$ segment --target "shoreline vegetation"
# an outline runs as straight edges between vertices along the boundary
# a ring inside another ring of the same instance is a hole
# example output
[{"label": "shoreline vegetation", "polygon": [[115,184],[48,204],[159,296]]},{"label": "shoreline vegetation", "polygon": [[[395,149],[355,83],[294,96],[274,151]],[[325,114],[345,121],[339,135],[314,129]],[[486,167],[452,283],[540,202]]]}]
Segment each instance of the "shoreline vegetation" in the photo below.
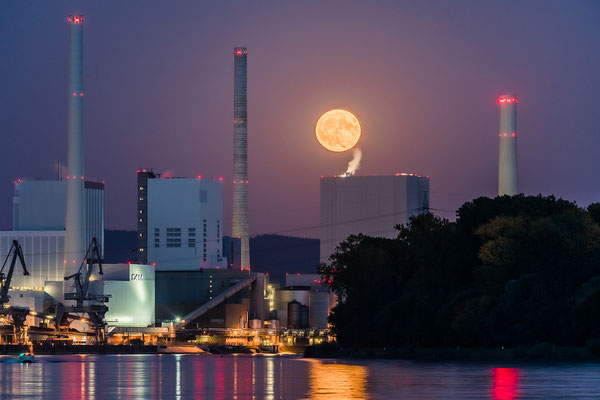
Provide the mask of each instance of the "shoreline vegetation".
[{"label": "shoreline vegetation", "polygon": [[318,270],[323,282],[336,294],[338,302],[329,315],[330,330],[339,347],[326,346],[307,349],[306,356],[330,355],[348,357],[366,356],[417,359],[439,358],[443,359],[578,360],[586,361],[600,359],[600,202],[583,208],[572,202],[550,196],[520,196],[480,197],[462,205],[456,212],[456,220],[452,222],[428,212],[411,217],[408,224],[395,226],[399,234],[393,239],[353,234],[340,243],[327,262],[319,265]]},{"label": "shoreline vegetation", "polygon": [[362,359],[380,359],[403,360],[417,362],[435,362],[439,361],[454,362],[563,362],[590,363],[600,363],[600,341],[595,340],[585,346],[581,347],[568,346],[558,347],[546,342],[537,343],[532,346],[520,346],[512,348],[467,348],[461,347],[451,348],[447,347],[431,348],[398,347],[386,348],[340,348],[334,343],[327,343],[306,347],[303,358]]}]

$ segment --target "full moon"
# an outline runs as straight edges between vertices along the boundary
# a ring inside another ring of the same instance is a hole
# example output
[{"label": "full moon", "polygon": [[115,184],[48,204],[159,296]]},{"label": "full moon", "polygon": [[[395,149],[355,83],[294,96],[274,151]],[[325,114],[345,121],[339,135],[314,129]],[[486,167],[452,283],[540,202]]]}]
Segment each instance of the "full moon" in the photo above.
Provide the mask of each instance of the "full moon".
[{"label": "full moon", "polygon": [[356,145],[361,135],[361,127],[357,118],[350,112],[340,109],[333,109],[323,114],[317,122],[315,131],[317,139],[322,146],[331,151],[336,152],[341,152],[349,150]]}]

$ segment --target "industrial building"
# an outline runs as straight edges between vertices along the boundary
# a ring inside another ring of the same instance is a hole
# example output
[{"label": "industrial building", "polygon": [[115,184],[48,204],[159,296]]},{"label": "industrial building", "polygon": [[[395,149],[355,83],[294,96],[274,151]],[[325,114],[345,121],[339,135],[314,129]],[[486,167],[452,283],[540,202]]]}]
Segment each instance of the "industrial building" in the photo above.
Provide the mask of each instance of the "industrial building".
[{"label": "industrial building", "polygon": [[517,96],[503,95],[498,99],[500,110],[499,143],[498,192],[498,196],[507,195],[511,196],[518,193],[517,145],[516,108],[518,101]]},{"label": "industrial building", "polygon": [[[25,180],[21,179],[15,182],[15,191],[13,199],[13,231],[63,231],[63,237],[65,228],[67,180]],[[104,246],[104,182],[84,181],[84,197],[85,243],[89,244],[94,236],[97,239],[102,250]]]},{"label": "industrial building", "polygon": [[287,274],[285,280],[285,287],[275,290],[275,296],[274,307],[279,324],[290,329],[327,329],[328,325],[328,317],[329,313],[336,303],[336,297],[327,287],[322,281],[320,275],[316,274]]},{"label": "industrial building", "polygon": [[[25,276],[20,274],[14,274],[11,286],[29,290],[43,290],[46,281],[62,281],[64,276],[65,211],[66,207],[66,192],[67,182],[63,180],[28,180],[20,179],[15,182],[15,193],[13,199],[13,231],[0,231],[0,258],[4,259],[8,253],[13,240],[17,240],[22,246],[30,274]],[[104,237],[104,183],[84,181],[85,216],[86,226],[85,235],[87,243],[91,242],[91,238],[96,237],[102,250]]]},{"label": "industrial building", "polygon": [[404,173],[398,173],[394,175],[322,177],[320,183],[320,262],[326,262],[339,243],[346,239],[349,235],[362,233],[371,236],[393,238],[397,236],[396,225],[409,223],[409,217],[427,212],[429,208],[429,177]]},{"label": "industrial building", "polygon": [[138,172],[138,260],[155,266],[157,271],[171,271],[198,270],[202,268],[227,268],[227,261],[223,256],[222,180],[218,179],[186,178],[162,178],[145,169]]},{"label": "industrial building", "polygon": [[[18,328],[18,320],[25,316],[30,327],[47,328],[51,321],[56,332],[66,332],[75,326],[93,329],[98,343],[104,342],[104,328],[109,317],[115,325],[124,326],[143,327],[154,323],[154,269],[146,265],[113,264],[104,266],[107,276],[99,274],[103,256],[104,226],[104,183],[86,181],[84,173],[83,115],[83,16],[69,16],[67,20],[69,31],[68,149],[68,175],[55,181],[25,180],[20,179],[15,182],[15,193],[13,203],[14,231],[0,232],[0,257],[4,260],[12,259],[9,273],[1,276],[3,288],[10,288],[10,296],[3,294],[3,317],[12,317],[15,328],[14,340],[24,340],[23,329]],[[43,330],[37,332],[37,339],[47,339],[54,334]],[[110,314],[105,303],[114,298],[115,302]],[[24,271],[13,269],[17,257]]]}]

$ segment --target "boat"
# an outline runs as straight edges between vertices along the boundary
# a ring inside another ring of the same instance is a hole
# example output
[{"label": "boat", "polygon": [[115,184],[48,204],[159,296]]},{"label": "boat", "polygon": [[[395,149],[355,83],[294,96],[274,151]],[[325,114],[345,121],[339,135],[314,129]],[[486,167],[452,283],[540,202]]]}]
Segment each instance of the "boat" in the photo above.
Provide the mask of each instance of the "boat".
[{"label": "boat", "polygon": [[36,362],[34,354],[29,352],[27,353],[21,353],[19,357],[19,362],[23,364],[34,363]]}]

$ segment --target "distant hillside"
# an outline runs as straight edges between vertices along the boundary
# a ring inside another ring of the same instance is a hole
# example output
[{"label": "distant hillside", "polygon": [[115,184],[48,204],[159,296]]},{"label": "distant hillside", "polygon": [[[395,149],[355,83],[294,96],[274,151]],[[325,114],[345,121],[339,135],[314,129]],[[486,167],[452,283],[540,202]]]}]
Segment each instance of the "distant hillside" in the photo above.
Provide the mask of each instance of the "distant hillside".
[{"label": "distant hillside", "polygon": [[[254,271],[268,273],[273,281],[283,283],[286,272],[291,273],[316,273],[316,267],[319,261],[319,240],[315,239],[276,235],[260,235],[250,239],[251,263]],[[104,249],[106,263],[123,263],[136,258],[137,254],[137,231],[106,230]]]}]

